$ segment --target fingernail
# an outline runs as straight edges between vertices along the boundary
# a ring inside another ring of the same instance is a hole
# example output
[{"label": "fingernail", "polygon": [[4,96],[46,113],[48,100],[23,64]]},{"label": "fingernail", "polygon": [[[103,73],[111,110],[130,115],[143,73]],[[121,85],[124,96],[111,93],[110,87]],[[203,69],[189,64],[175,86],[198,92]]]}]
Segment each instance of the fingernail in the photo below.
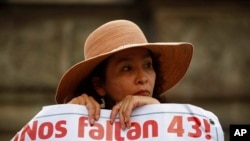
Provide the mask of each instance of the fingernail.
[{"label": "fingernail", "polygon": [[127,118],[125,116],[124,118],[124,122],[126,123],[127,122]]},{"label": "fingernail", "polygon": [[92,119],[90,121],[91,126],[93,126],[95,121],[96,120]]},{"label": "fingernail", "polygon": [[125,129],[125,125],[123,124],[121,124],[121,128],[124,130]]},{"label": "fingernail", "polygon": [[98,120],[100,117],[100,115],[96,115],[95,119]]},{"label": "fingernail", "polygon": [[127,122],[126,125],[129,129],[131,125],[130,126],[130,122]]}]

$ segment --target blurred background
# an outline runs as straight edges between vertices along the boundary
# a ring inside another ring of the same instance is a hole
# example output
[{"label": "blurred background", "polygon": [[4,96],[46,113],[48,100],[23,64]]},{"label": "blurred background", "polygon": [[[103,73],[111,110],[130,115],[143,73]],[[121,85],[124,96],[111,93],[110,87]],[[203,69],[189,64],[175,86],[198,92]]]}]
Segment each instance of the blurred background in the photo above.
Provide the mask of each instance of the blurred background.
[{"label": "blurred background", "polygon": [[55,104],[54,98],[57,85],[63,73],[70,67],[83,59],[83,46],[86,38],[94,29],[108,21],[116,19],[127,19],[136,22],[142,29],[147,37],[149,42],[177,42],[181,41],[190,42],[194,45],[194,54],[192,62],[188,71],[182,82],[168,92],[165,97],[169,102],[180,103],[188,103],[202,107],[215,113],[218,117],[225,133],[225,140],[229,141],[229,124],[250,124],[250,92],[248,92],[250,80],[250,2],[246,1],[232,0],[216,0],[212,1],[192,0],[106,0],[6,0],[1,2],[0,13],[0,109],[1,113],[0,120],[0,141],[9,140],[33,117],[40,111],[43,106]]}]

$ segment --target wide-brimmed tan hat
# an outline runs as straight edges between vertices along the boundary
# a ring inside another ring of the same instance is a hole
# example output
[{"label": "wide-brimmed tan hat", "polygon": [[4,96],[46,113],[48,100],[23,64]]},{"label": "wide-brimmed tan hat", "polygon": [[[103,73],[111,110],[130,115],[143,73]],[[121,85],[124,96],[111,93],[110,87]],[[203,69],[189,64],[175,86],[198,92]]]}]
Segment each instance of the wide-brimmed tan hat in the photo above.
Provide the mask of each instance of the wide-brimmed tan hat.
[{"label": "wide-brimmed tan hat", "polygon": [[90,34],[85,43],[84,50],[84,54],[85,60],[78,63],[71,67],[62,77],[58,85],[56,95],[56,99],[57,103],[66,103],[65,98],[69,97],[73,98],[73,93],[82,81],[87,78],[97,65],[110,56],[117,52],[131,48],[143,47],[149,49],[153,54],[159,58],[160,70],[163,74],[163,81],[161,94],[165,92],[174,86],[182,79],[188,68],[191,60],[193,51],[193,47],[190,43],[182,42],[175,43],[175,42],[152,43],[148,43],[148,42],[140,28],[134,23],[130,21],[124,20],[114,20],[103,25],[98,28]]}]

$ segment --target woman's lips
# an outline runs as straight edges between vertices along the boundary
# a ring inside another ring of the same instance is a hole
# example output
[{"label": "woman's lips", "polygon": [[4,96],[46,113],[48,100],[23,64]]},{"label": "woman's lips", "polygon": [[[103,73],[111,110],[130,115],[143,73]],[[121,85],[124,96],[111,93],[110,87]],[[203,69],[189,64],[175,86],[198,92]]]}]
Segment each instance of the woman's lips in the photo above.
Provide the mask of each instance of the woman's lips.
[{"label": "woman's lips", "polygon": [[137,92],[133,95],[144,96],[150,96],[150,92],[147,90],[142,90]]}]

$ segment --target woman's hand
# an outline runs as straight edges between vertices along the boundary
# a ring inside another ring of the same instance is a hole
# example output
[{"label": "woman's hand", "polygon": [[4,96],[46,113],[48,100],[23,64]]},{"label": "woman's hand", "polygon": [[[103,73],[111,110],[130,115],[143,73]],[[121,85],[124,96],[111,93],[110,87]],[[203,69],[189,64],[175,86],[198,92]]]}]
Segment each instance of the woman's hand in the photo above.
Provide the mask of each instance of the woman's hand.
[{"label": "woman's hand", "polygon": [[131,125],[130,116],[134,108],[135,109],[137,107],[150,104],[157,104],[161,103],[156,99],[148,96],[135,96],[127,95],[123,100],[118,103],[113,107],[111,112],[110,119],[111,123],[113,123],[117,114],[119,113],[119,115],[121,127],[124,131],[125,128],[129,128]]},{"label": "woman's hand", "polygon": [[86,106],[88,110],[89,120],[89,121],[92,126],[95,122],[95,121],[99,119],[100,115],[100,108],[101,110],[100,104],[91,96],[86,95],[88,94],[83,94],[79,96],[74,98],[69,102],[67,103],[72,104],[77,104]]}]

